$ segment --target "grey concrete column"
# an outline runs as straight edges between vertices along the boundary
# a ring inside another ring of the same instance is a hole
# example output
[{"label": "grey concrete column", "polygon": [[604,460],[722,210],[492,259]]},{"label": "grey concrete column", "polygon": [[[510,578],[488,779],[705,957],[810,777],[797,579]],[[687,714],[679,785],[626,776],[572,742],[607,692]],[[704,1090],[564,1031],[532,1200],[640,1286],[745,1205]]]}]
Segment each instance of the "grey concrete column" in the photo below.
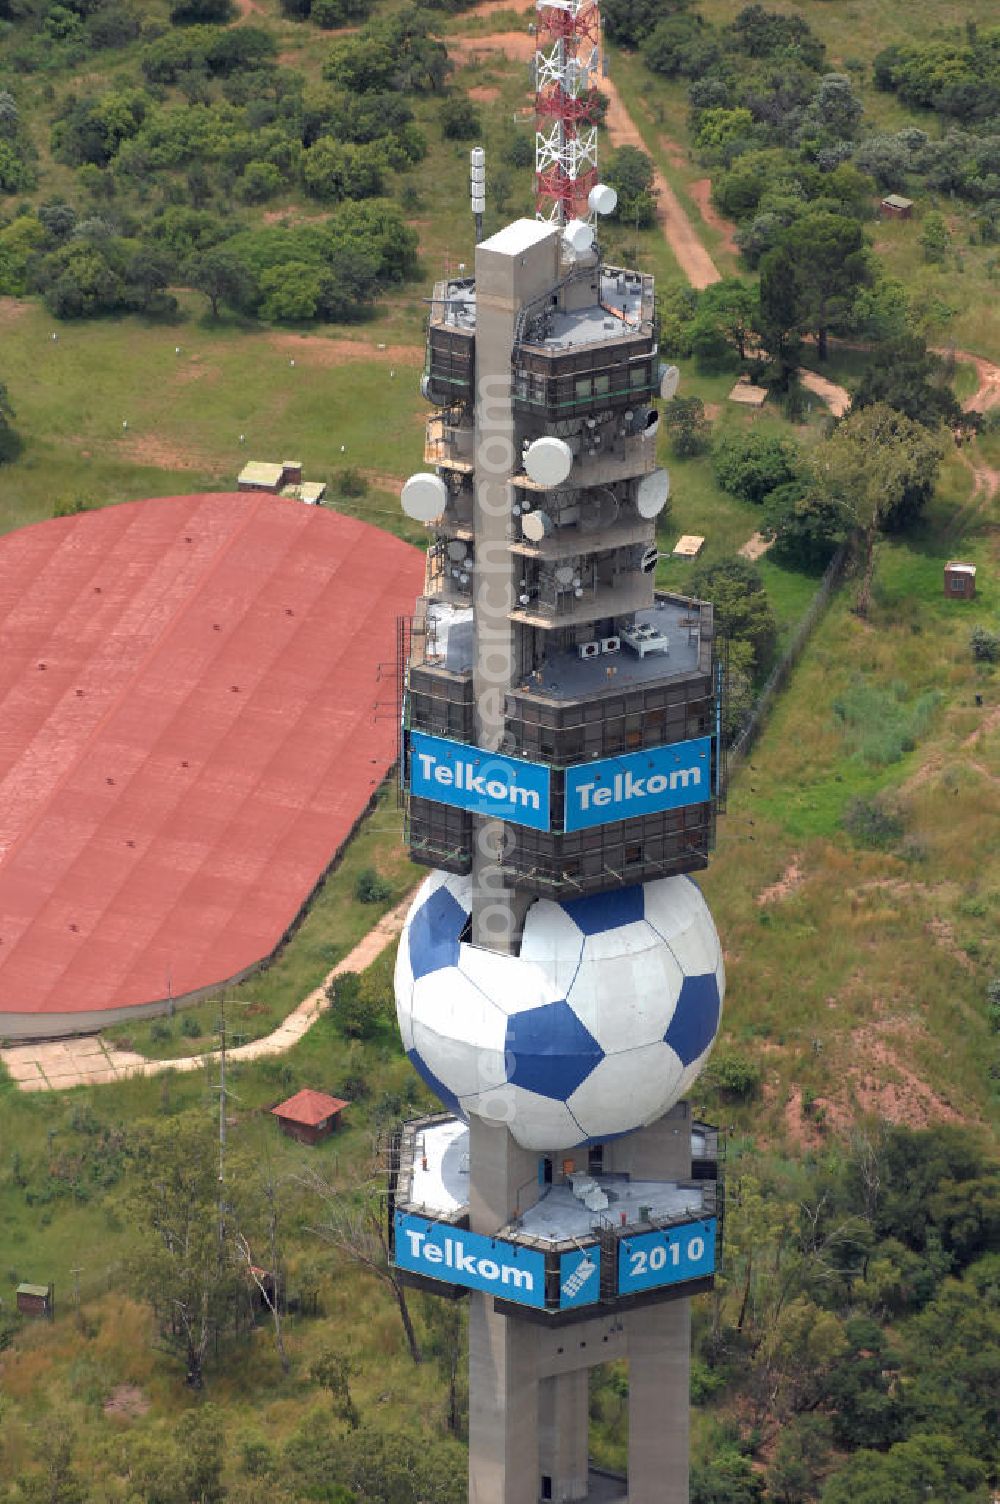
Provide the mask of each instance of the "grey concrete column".
[{"label": "grey concrete column", "polygon": [[589,1372],[585,1367],[574,1371],[543,1379],[539,1383],[539,1467],[541,1476],[551,1478],[551,1498],[558,1504],[587,1499],[588,1490],[589,1448]]},{"label": "grey concrete column", "polygon": [[683,1299],[631,1312],[625,1317],[629,1364],[629,1397],[628,1504],[689,1504],[689,1414],[690,1300]]},{"label": "grey concrete column", "polygon": [[[476,356],[474,446],[475,468],[474,522],[476,552],[473,579],[474,635],[473,685],[475,737],[480,748],[499,750],[504,730],[505,696],[520,669],[520,638],[509,617],[516,604],[514,557],[510,552],[511,476],[520,470],[521,460],[512,396],[512,355],[518,319],[524,304],[552,285],[558,276],[558,233],[552,226],[521,219],[476,246]],[[496,820],[474,820],[472,942],[504,953],[516,949],[525,905],[513,903],[497,861],[501,842],[516,838],[516,829]]]},{"label": "grey concrete column", "polygon": [[535,1331],[530,1325],[496,1314],[490,1296],[474,1291],[470,1296],[469,1327],[469,1504],[535,1504],[540,1490],[538,1415],[538,1384],[535,1374]]}]

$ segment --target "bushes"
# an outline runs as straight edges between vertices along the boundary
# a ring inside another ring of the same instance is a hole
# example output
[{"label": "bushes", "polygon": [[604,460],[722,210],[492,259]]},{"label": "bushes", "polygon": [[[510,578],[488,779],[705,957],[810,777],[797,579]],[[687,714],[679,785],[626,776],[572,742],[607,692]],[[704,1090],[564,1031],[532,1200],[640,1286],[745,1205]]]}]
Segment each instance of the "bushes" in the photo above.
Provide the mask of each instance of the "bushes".
[{"label": "bushes", "polygon": [[760,505],[774,489],[795,480],[799,474],[800,460],[797,446],[791,441],[755,429],[747,431],[729,432],[720,436],[713,449],[713,464],[717,481],[723,490],[745,501]]},{"label": "bushes", "polygon": [[704,403],[699,397],[675,397],[663,410],[664,425],[669,434],[672,453],[681,458],[689,458],[702,453],[707,448],[710,434],[710,425],[705,416]]},{"label": "bushes", "polygon": [[978,623],[972,630],[969,641],[972,655],[976,662],[993,664],[1000,661],[1000,633],[988,629]]},{"label": "bushes", "polygon": [[844,810],[842,821],[845,830],[857,844],[885,851],[899,843],[904,833],[904,819],[900,807],[887,796],[876,795],[870,798],[859,796],[851,799]]},{"label": "bushes", "polygon": [[756,1064],[734,1051],[717,1050],[710,1060],[702,1078],[705,1083],[715,1088],[722,1097],[735,1101],[750,1101],[756,1094],[760,1085],[760,1071]]},{"label": "bushes", "polygon": [[360,902],[366,904],[382,903],[392,896],[392,887],[386,880],[371,867],[366,867],[359,872],[354,885],[354,896]]},{"label": "bushes", "polygon": [[439,112],[439,118],[444,139],[463,141],[475,139],[481,133],[481,118],[473,102],[463,95],[457,94],[451,96],[444,101]]}]

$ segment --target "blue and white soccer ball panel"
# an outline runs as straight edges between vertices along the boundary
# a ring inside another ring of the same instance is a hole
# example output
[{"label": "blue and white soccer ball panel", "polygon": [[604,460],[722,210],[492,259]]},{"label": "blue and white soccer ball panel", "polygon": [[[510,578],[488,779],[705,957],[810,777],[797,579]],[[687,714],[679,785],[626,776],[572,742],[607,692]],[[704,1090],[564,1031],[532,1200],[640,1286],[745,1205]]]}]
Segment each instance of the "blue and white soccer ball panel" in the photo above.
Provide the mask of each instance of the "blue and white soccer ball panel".
[{"label": "blue and white soccer ball panel", "polygon": [[721,962],[721,947],[712,916],[697,886],[688,877],[676,877],[656,881],[645,885],[645,914],[648,922],[670,947],[682,969],[688,974],[715,971]]},{"label": "blue and white soccer ball panel", "polygon": [[[661,1040],[671,1020],[684,978],[670,951],[648,926],[643,923],[644,949],[594,959],[589,955],[590,940],[586,941],[583,961],[568,999],[574,1011],[607,1053]],[[629,925],[629,931],[639,930],[641,926]]]},{"label": "blue and white soccer ball panel", "polygon": [[669,1047],[660,1042],[608,1055],[567,1099],[567,1106],[587,1138],[598,1139],[634,1130],[661,1117],[678,1098],[682,1069],[681,1062]]},{"label": "blue and white soccer ball panel", "polygon": [[472,1113],[489,1122],[506,1125],[519,1145],[529,1150],[550,1151],[573,1148],[583,1142],[587,1136],[566,1105],[512,1084],[508,1084],[496,1090],[461,1100],[460,1107],[464,1113]]},{"label": "blue and white soccer ball panel", "polygon": [[540,967],[550,979],[556,996],[566,998],[574,981],[581,962],[585,937],[576,922],[562,905],[554,901],[542,899],[533,904],[526,915],[520,952],[520,959]]},{"label": "blue and white soccer ball panel", "polygon": [[486,995],[505,1016],[557,1001],[563,996],[555,987],[542,966],[527,961],[523,956],[502,955],[470,944],[462,944],[459,951],[458,970]]}]

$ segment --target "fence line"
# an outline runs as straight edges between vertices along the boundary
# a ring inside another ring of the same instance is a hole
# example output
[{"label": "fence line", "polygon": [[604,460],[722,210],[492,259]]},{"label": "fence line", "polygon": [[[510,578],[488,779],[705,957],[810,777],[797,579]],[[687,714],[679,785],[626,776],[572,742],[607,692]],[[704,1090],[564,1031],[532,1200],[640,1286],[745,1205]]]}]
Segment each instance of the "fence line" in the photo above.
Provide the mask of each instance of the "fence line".
[{"label": "fence line", "polygon": [[755,701],[747,722],[726,752],[726,777],[728,782],[733,773],[750,754],[778,695],[783,688],[837,585],[843,577],[851,551],[850,540],[841,544],[827,566],[816,592],[779,661],[773,668]]}]

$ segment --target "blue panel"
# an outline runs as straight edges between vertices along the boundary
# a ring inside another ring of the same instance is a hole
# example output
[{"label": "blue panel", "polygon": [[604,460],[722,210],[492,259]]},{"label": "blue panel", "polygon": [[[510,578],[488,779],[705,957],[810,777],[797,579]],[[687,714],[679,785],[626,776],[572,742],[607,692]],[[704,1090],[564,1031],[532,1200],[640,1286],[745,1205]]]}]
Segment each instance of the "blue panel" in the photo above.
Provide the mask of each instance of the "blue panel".
[{"label": "blue panel", "polygon": [[716,1218],[709,1219],[625,1238],[620,1241],[618,1253],[618,1295],[640,1292],[703,1277],[715,1272]]},{"label": "blue panel", "polygon": [[469,916],[446,887],[442,885],[432,893],[414,914],[406,931],[411,971],[415,981],[428,974],[458,964],[460,937]]},{"label": "blue panel", "polygon": [[674,1015],[664,1037],[664,1042],[673,1049],[686,1067],[699,1057],[710,1044],[718,1027],[720,1012],[720,999],[716,974],[708,974],[685,978],[676,1005]]},{"label": "blue panel", "polygon": [[408,736],[410,791],[413,795],[544,831],[550,830],[550,794],[551,772],[548,766],[506,756],[471,745],[414,731]]},{"label": "blue panel", "polygon": [[573,831],[708,801],[712,797],[711,778],[712,738],[702,737],[566,768],[564,829]]},{"label": "blue panel", "polygon": [[545,1307],[545,1258],[542,1252],[460,1229],[412,1214],[396,1211],[394,1225],[395,1239],[394,1262],[397,1267],[431,1278],[486,1292],[502,1299],[540,1308]]},{"label": "blue panel", "polygon": [[406,1051],[409,1060],[429,1088],[439,1099],[442,1103],[463,1120],[467,1120],[467,1115],[463,1111],[456,1095],[450,1091],[428,1067],[416,1049]]},{"label": "blue panel", "polygon": [[586,936],[595,935],[644,918],[643,886],[639,884],[602,893],[562,902],[562,906]]},{"label": "blue panel", "polygon": [[596,1303],[600,1296],[600,1274],[601,1252],[599,1245],[561,1254],[559,1268],[559,1309],[573,1308]]},{"label": "blue panel", "polygon": [[513,1084],[563,1103],[603,1059],[603,1050],[564,1000],[514,1014],[510,1017],[505,1046],[508,1059],[508,1080]]}]

